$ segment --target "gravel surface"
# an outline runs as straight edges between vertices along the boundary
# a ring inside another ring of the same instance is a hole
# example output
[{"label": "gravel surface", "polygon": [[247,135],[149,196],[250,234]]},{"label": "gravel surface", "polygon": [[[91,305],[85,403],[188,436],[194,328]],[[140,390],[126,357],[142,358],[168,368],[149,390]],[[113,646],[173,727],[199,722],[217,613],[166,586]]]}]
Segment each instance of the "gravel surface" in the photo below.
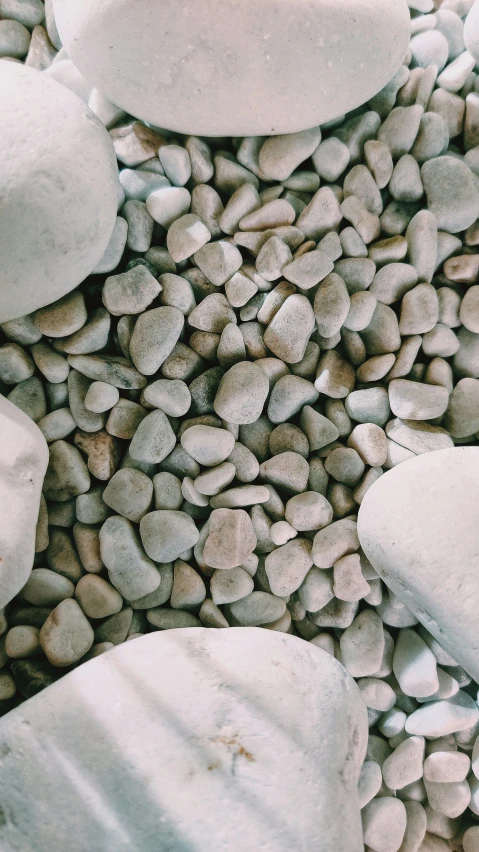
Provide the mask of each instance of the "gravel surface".
[{"label": "gravel surface", "polygon": [[[94,273],[74,292],[31,315],[1,325],[0,390],[38,423],[51,448],[32,576],[0,620],[0,712],[5,712],[87,659],[147,631],[192,626],[259,626],[295,634],[335,655],[357,681],[369,713],[370,741],[360,783],[366,849],[373,852],[479,850],[479,713],[476,684],[381,581],[359,547],[355,519],[364,494],[383,472],[416,455],[456,445],[479,444],[479,355],[479,76],[464,46],[463,25],[471,0],[411,0],[412,34],[409,52],[394,79],[365,106],[320,128],[280,137],[188,138],[142,124],[87,87],[81,91],[109,129],[119,163],[118,220],[108,250]],[[44,30],[39,2],[0,3],[1,54],[57,76],[69,59],[60,48],[51,15]],[[79,81],[65,71],[62,82],[78,91]]]}]

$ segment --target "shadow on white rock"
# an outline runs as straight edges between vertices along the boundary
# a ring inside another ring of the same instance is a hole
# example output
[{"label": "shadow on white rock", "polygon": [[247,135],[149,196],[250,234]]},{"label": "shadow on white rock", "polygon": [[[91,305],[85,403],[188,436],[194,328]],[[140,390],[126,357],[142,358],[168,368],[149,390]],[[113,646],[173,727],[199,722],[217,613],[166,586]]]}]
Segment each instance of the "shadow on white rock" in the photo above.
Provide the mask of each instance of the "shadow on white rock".
[{"label": "shadow on white rock", "polygon": [[410,28],[409,12],[405,0],[260,0],[221,0],[164,0],[160,4],[147,0],[119,0],[102,4],[96,0],[54,0],[55,19],[68,54],[82,74],[112,101],[135,116],[156,125],[187,134],[243,136],[292,133],[321,124],[368,101],[395,75],[407,51]]},{"label": "shadow on white rock", "polygon": [[334,658],[317,647],[289,635],[255,628],[208,629],[190,628],[152,634],[124,644],[86,663],[0,720],[0,799],[3,817],[0,821],[1,852],[64,852],[70,848],[78,852],[240,852],[312,852],[363,852],[357,782],[367,743],[367,712],[354,681]]},{"label": "shadow on white rock", "polygon": [[47,443],[40,430],[30,418],[0,394],[0,608],[5,606],[21,589],[28,580],[34,562],[36,527],[38,518],[42,485],[49,458]]},{"label": "shadow on white rock", "polygon": [[423,454],[399,465],[379,478],[368,491],[361,505],[358,518],[358,533],[361,545],[369,560],[387,585],[439,642],[475,680],[479,678],[479,447],[457,447]]}]

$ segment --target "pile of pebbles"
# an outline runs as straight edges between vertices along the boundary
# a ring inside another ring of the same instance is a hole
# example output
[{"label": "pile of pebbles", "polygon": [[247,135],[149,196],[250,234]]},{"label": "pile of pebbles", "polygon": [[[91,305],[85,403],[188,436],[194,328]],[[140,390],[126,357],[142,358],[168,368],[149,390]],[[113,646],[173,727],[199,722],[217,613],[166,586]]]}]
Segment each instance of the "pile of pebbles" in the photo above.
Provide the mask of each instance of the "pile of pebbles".
[{"label": "pile of pebbles", "polygon": [[384,585],[360,549],[356,528],[357,511],[367,490],[383,472],[418,454],[479,441],[479,75],[462,37],[470,0],[410,0],[412,31],[409,51],[394,79],[365,106],[322,127],[287,136],[203,139],[176,135],[128,117],[88,87],[61,48],[50,5],[39,0],[0,0],[0,56],[44,70],[86,98],[108,127],[119,163],[118,218],[108,250],[94,273],[74,292],[33,314],[1,325],[0,390],[37,423],[51,447],[38,525],[35,567],[23,590],[0,617],[0,709],[4,713],[89,658],[150,631],[193,626],[258,626],[295,634],[336,656],[356,680],[368,709],[371,737],[359,784],[366,849],[381,852],[479,851],[479,713],[476,684]]}]

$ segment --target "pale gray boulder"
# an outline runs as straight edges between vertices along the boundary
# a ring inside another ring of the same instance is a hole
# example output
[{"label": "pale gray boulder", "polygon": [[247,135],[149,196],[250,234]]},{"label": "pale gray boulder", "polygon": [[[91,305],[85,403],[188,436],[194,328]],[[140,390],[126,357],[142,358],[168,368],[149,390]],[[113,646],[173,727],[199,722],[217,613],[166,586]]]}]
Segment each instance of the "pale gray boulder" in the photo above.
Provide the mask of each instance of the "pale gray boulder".
[{"label": "pale gray boulder", "polygon": [[3,61],[0,68],[0,113],[2,117],[2,167],[0,181],[0,323],[23,316],[60,298],[77,286],[91,273],[105,253],[116,222],[117,192],[117,166],[113,146],[105,127],[80,99],[67,88],[39,71],[15,63]]},{"label": "pale gray boulder", "polygon": [[361,504],[358,519],[358,533],[362,548],[375,569],[388,586],[438,641],[475,679],[479,680],[479,625],[477,614],[479,603],[479,447],[456,447],[422,454],[397,466],[378,479],[367,492]]},{"label": "pale gray boulder", "polygon": [[4,397],[0,396],[0,608],[4,607],[25,585],[32,569],[35,551],[35,539],[42,485],[49,458],[47,443],[40,430],[32,420]]},{"label": "pale gray boulder", "polygon": [[77,852],[193,852],[261,850],[265,852],[363,852],[357,782],[367,743],[367,711],[352,679],[335,659],[318,647],[283,633],[252,628],[216,630],[195,627],[155,633],[126,643],[84,664],[0,720],[0,799],[4,816],[0,823],[1,852],[64,852],[71,847]]},{"label": "pale gray boulder", "polygon": [[410,26],[406,0],[347,0],[333,3],[323,0],[294,4],[271,0],[258,4],[225,0],[219,7],[216,0],[183,0],[180,15],[175,0],[152,5],[151,0],[126,0],[114,3],[99,3],[95,0],[53,0],[58,31],[68,54],[83,75],[114,103],[143,120],[187,134],[242,136],[296,133],[321,124],[364,103],[385,86],[397,71],[407,50]]}]

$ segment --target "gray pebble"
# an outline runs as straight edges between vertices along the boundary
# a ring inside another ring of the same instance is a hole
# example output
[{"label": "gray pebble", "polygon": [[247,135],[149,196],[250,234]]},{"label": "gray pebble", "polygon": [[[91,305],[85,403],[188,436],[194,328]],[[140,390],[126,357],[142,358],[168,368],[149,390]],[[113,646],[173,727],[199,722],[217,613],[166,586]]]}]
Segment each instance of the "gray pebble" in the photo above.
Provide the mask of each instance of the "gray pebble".
[{"label": "gray pebble", "polygon": [[161,577],[156,567],[143,550],[139,536],[133,524],[126,518],[115,515],[107,519],[102,526],[99,533],[101,558],[109,573],[109,580],[126,600],[134,600],[154,591],[160,583]]},{"label": "gray pebble", "polygon": [[150,406],[161,409],[170,417],[181,417],[187,413],[191,404],[191,396],[187,384],[180,380],[159,379],[149,385],[142,391],[142,400]]},{"label": "gray pebble", "polygon": [[428,209],[434,214],[438,227],[453,234],[466,229],[477,219],[479,212],[479,193],[475,185],[471,172],[464,162],[450,156],[442,156],[427,162],[422,166],[421,174],[427,198]]},{"label": "gray pebble", "polygon": [[139,470],[130,468],[117,471],[109,481],[103,493],[103,500],[114,512],[134,522],[139,522],[150,508],[153,496],[153,484],[150,478]]},{"label": "gray pebble", "polygon": [[127,314],[141,314],[161,292],[161,286],[145,266],[139,265],[126,272],[107,278],[102,293],[102,299],[105,306],[113,316],[121,316]]},{"label": "gray pebble", "polygon": [[44,492],[47,500],[65,501],[89,490],[90,484],[90,478],[87,467],[78,449],[65,441],[61,440],[53,443],[50,447],[50,460],[44,482]]},{"label": "gray pebble", "polygon": [[127,399],[121,398],[111,409],[105,427],[108,433],[116,437],[124,439],[132,439],[139,425],[148,412],[140,405]]},{"label": "gray pebble", "polygon": [[236,567],[241,565],[255,549],[257,540],[250,517],[243,509],[233,509],[223,508],[213,510],[209,519],[209,531],[203,550],[203,557],[207,565],[216,569],[227,569]]},{"label": "gray pebble", "polygon": [[92,646],[94,639],[94,633],[88,621],[77,602],[72,599],[67,599],[58,604],[47,619],[40,632],[40,643],[47,658],[53,665],[61,667],[70,665],[78,661]]},{"label": "gray pebble", "polygon": [[307,344],[314,328],[314,314],[308,299],[304,296],[295,294],[288,297],[274,316],[264,334],[264,341],[267,347],[279,358],[287,363],[298,363],[303,358]]},{"label": "gray pebble", "polygon": [[290,494],[300,493],[306,490],[308,482],[309,472],[309,467],[308,463],[299,453],[288,451],[279,454],[263,462],[260,466],[260,475],[266,482],[283,489]]},{"label": "gray pebble", "polygon": [[128,200],[122,209],[122,213],[128,224],[127,245],[130,250],[138,252],[146,252],[150,247],[153,235],[154,221],[149,212],[145,203],[141,201],[133,200]]},{"label": "gray pebble", "polygon": [[211,233],[198,216],[194,214],[187,214],[177,218],[169,228],[167,236],[167,248],[173,260],[178,263],[192,256],[211,239]]},{"label": "gray pebble", "polygon": [[129,450],[132,459],[141,462],[149,462],[157,464],[165,459],[175,447],[176,439],[168,419],[163,411],[155,410],[146,416],[139,425],[132,439]]},{"label": "gray pebble", "polygon": [[260,591],[254,591],[249,595],[240,600],[229,605],[229,609],[236,622],[243,626],[258,626],[270,623],[276,621],[284,615],[286,608],[286,604],[279,598],[266,592]]},{"label": "gray pebble", "polygon": [[84,401],[84,406],[89,411],[100,414],[113,408],[119,399],[119,393],[118,389],[110,384],[103,382],[92,382],[87,391]]},{"label": "gray pebble", "polygon": [[153,375],[161,366],[173,349],[182,331],[184,324],[184,315],[175,307],[160,307],[141,314],[136,322],[130,342],[130,352],[133,362],[139,371],[145,375]]},{"label": "gray pebble", "polygon": [[338,332],[342,326],[348,314],[350,306],[350,298],[344,281],[339,275],[334,272],[327,276],[317,289],[314,301],[314,314],[317,326],[320,334],[326,337],[332,336]]},{"label": "gray pebble", "polygon": [[227,459],[234,448],[235,442],[235,438],[229,431],[206,425],[196,425],[190,427],[184,431],[181,437],[181,442],[182,446],[199,464],[207,466],[213,466],[219,464]]},{"label": "gray pebble", "polygon": [[230,423],[242,425],[256,421],[261,414],[269,391],[269,383],[265,373],[255,364],[245,360],[229,369],[222,378],[214,402],[214,407],[217,414],[224,420]]}]

